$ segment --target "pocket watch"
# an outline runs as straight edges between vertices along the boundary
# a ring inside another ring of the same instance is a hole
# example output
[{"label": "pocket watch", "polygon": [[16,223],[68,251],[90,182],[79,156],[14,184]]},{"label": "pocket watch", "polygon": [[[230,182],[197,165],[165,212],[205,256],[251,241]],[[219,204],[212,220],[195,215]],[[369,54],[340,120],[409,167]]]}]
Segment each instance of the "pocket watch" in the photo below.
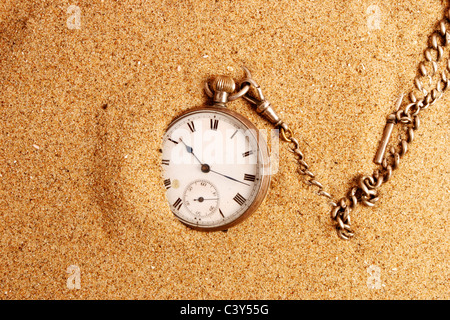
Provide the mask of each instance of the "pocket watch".
[{"label": "pocket watch", "polygon": [[267,193],[270,181],[270,168],[268,147],[261,132],[245,117],[227,108],[226,103],[243,96],[249,89],[248,85],[235,94],[236,84],[229,76],[218,76],[205,83],[205,91],[214,100],[212,105],[193,108],[182,113],[169,124],[162,141],[162,169],[163,183],[166,190],[166,198],[173,213],[182,223],[194,229],[208,231],[225,230],[249,217],[263,201]]}]

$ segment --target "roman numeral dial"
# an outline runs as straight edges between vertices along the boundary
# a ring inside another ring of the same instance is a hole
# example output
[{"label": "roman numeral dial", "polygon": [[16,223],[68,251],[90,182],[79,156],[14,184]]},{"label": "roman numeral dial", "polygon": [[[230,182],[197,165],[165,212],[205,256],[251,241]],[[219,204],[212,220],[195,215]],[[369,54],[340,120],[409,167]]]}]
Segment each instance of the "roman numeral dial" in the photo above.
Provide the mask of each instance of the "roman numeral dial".
[{"label": "roman numeral dial", "polygon": [[210,126],[211,130],[217,130],[218,128],[219,120],[215,119],[211,119],[210,122]]},{"label": "roman numeral dial", "polygon": [[193,121],[191,121],[187,123],[188,126],[191,132],[195,132],[196,131],[195,126]]},{"label": "roman numeral dial", "polygon": [[247,181],[254,182],[256,178],[256,176],[251,174],[244,174],[244,180]]},{"label": "roman numeral dial", "polygon": [[257,139],[257,130],[248,120],[225,108],[208,107],[203,109],[195,110],[183,114],[174,120],[169,126],[162,140],[161,155],[161,163],[162,179],[170,209],[177,218],[189,227],[204,230],[217,230],[229,227],[242,220],[253,212],[262,201],[267,191],[269,180],[265,178],[268,160],[263,162],[263,157],[268,155],[260,150],[268,150],[265,144]]},{"label": "roman numeral dial", "polygon": [[243,157],[247,157],[253,154],[254,152],[251,150],[247,151],[242,154]]},{"label": "roman numeral dial", "polygon": [[241,206],[245,203],[246,199],[240,194],[238,193],[234,196],[233,200],[235,201]]},{"label": "roman numeral dial", "polygon": [[174,208],[177,208],[175,209],[180,210],[183,203],[181,198],[178,198],[173,204]]}]

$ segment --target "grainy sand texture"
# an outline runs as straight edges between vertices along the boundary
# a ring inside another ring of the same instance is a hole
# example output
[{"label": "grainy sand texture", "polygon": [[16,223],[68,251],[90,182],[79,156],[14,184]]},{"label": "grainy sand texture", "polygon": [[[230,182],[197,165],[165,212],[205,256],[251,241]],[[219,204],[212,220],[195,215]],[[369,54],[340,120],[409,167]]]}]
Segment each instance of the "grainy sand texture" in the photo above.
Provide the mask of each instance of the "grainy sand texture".
[{"label": "grainy sand texture", "polygon": [[[448,3],[437,0],[381,1],[366,0],[232,1],[111,1],[24,1],[4,0],[0,2],[0,299],[449,299],[449,211],[450,197],[449,92],[420,114],[421,124],[392,178],[378,190],[380,198],[374,207],[358,206],[351,214],[355,236],[350,242],[338,239],[327,201],[303,182],[287,143],[280,143],[279,171],[273,176],[266,200],[250,218],[225,232],[199,232],[185,227],[170,212],[161,175],[159,151],[163,135],[170,121],[187,109],[209,103],[202,86],[211,75],[226,74],[240,82],[245,76],[240,66],[249,68],[266,96],[294,132],[312,172],[336,200],[346,195],[361,175],[372,173],[378,167],[373,161],[388,115],[394,111],[396,98],[414,89],[414,80],[433,31],[438,29]],[[251,120],[259,129],[270,130],[270,123],[259,117],[249,103],[240,98],[227,106]],[[390,144],[398,146],[397,138],[403,126],[396,126]],[[444,47],[445,62],[450,51]]]}]

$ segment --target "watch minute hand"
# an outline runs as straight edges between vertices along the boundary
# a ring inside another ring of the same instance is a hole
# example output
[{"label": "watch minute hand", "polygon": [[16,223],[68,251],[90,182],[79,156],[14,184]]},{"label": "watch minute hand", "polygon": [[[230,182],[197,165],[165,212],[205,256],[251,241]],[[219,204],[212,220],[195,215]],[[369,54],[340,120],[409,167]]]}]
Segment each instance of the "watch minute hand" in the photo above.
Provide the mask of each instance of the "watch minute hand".
[{"label": "watch minute hand", "polygon": [[210,171],[220,175],[224,177],[234,181],[245,185],[250,186],[250,185],[244,182],[238,180],[229,176],[225,175],[214,170],[210,169]]}]

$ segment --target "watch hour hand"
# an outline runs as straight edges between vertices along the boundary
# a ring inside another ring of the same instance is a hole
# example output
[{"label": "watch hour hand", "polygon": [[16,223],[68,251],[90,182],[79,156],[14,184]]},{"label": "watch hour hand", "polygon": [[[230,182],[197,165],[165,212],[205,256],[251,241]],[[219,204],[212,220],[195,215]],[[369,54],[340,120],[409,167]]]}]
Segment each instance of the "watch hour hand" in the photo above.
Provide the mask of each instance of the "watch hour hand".
[{"label": "watch hour hand", "polygon": [[199,163],[203,165],[203,164],[198,157],[194,154],[193,149],[193,148],[187,145],[182,139],[183,138],[178,139],[183,143],[186,148],[187,152],[192,154]]}]

